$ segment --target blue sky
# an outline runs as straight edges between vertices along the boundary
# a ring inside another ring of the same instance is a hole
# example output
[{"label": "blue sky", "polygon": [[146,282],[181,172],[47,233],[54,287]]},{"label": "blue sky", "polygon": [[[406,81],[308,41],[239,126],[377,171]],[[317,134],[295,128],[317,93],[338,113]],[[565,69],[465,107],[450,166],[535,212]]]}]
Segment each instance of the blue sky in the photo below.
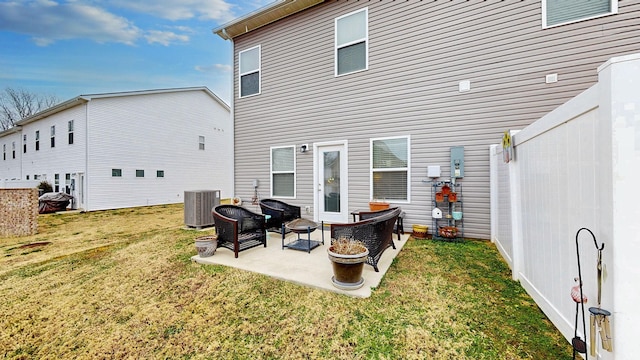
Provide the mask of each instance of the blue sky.
[{"label": "blue sky", "polygon": [[0,92],[7,87],[22,88],[41,95],[55,95],[63,101],[84,94],[195,86],[206,86],[228,103],[231,92],[231,43],[213,34],[212,29],[270,3],[271,0],[0,0]]}]

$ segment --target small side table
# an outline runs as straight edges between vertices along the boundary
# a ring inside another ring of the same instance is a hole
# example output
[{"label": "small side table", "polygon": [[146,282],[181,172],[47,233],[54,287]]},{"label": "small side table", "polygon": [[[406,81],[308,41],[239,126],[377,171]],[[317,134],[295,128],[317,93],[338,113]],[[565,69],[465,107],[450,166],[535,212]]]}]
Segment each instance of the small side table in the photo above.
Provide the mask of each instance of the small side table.
[{"label": "small side table", "polygon": [[[310,220],[305,219],[297,219],[282,225],[282,248],[288,248],[308,252],[324,243],[324,231],[322,231],[324,227],[323,223],[319,224]],[[297,234],[297,239],[289,242],[285,244],[285,234],[286,236],[285,228],[288,229]],[[322,233],[322,241],[311,240],[311,232],[315,231],[320,225]],[[305,233],[307,234],[306,240],[300,236]]]}]

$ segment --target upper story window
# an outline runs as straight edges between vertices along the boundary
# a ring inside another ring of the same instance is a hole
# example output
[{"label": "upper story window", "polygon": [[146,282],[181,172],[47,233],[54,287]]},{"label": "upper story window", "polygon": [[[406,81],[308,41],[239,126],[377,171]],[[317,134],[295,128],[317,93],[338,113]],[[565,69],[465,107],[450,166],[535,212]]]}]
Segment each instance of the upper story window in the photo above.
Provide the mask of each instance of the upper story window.
[{"label": "upper story window", "polygon": [[16,147],[15,142],[12,142],[12,158],[15,159],[16,157]]},{"label": "upper story window", "polygon": [[27,135],[25,134],[23,134],[23,153],[26,153],[27,151]]},{"label": "upper story window", "polygon": [[397,202],[409,201],[409,185],[410,139],[408,136],[400,137],[371,139],[371,198]]},{"label": "upper story window", "polygon": [[335,19],[335,75],[338,76],[368,69],[368,9],[365,8],[340,17]]},{"label": "upper story window", "polygon": [[205,150],[205,137],[203,136],[199,136],[199,150]]},{"label": "upper story window", "polygon": [[39,151],[40,143],[39,144],[40,137],[40,133],[41,132],[37,131],[35,133],[35,150],[38,151]]},{"label": "upper story window", "polygon": [[260,94],[261,88],[260,84],[261,60],[261,47],[259,45],[252,48],[239,52],[239,96],[242,97],[258,94]]},{"label": "upper story window", "polygon": [[6,144],[3,144],[3,160],[6,160]]},{"label": "upper story window", "polygon": [[136,170],[136,177],[144,177],[144,170]]},{"label": "upper story window", "polygon": [[69,122],[68,120],[68,144],[70,145],[74,143],[74,120],[70,120]]},{"label": "upper story window", "polygon": [[51,148],[54,148],[55,146],[55,125],[53,126],[51,126],[50,135],[51,135],[51,139],[50,144]]},{"label": "upper story window", "polygon": [[271,197],[281,197],[294,198],[296,193],[295,182],[296,177],[295,168],[295,146],[288,146],[284,147],[271,147]]},{"label": "upper story window", "polygon": [[156,172],[156,176],[159,178],[163,178],[164,176],[164,170],[157,170]]},{"label": "upper story window", "polygon": [[617,13],[618,7],[618,0],[543,0],[542,4],[543,8],[543,27],[548,27],[570,23],[588,19]]},{"label": "upper story window", "polygon": [[122,169],[112,169],[112,177],[122,177]]}]

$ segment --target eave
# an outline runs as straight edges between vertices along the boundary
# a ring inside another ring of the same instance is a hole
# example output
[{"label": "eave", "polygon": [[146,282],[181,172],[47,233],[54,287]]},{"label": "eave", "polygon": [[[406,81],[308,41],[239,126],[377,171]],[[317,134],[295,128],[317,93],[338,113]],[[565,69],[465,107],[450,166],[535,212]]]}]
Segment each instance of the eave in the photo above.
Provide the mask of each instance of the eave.
[{"label": "eave", "polygon": [[213,33],[218,35],[224,39],[229,40],[289,16],[299,12],[323,2],[325,0],[280,0],[266,6],[213,30]]}]

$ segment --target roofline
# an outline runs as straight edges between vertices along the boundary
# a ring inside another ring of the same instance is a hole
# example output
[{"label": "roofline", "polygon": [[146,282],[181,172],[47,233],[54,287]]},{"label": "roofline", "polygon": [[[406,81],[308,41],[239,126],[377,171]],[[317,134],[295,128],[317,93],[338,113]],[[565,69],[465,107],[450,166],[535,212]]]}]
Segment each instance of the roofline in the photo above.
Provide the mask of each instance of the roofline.
[{"label": "roofline", "polygon": [[150,95],[164,93],[184,92],[193,91],[204,91],[215,100],[228,110],[230,110],[230,106],[209,89],[208,87],[204,86],[199,86],[195,87],[173,88],[158,89],[142,90],[122,92],[105,93],[95,94],[87,94],[80,96],[89,100],[102,98],[119,97],[129,96],[144,95]]},{"label": "roofline", "polygon": [[[81,95],[46,109],[19,121],[15,123],[15,127],[19,127],[52,115],[57,113],[79,105],[84,104],[94,99],[129,96],[142,95],[149,95],[153,94],[177,92],[196,91],[204,91],[228,111],[230,111],[230,106],[205,86],[198,87],[175,88],[161,89],[145,90],[121,92]],[[2,135],[10,134],[9,130],[14,129],[12,128],[0,133]]]},{"label": "roofline", "polygon": [[23,119],[15,123],[16,126],[22,126],[46,117],[68,109],[85,103],[91,100],[81,95],[72,99],[66,101],[53,106],[46,109]]},{"label": "roofline", "polygon": [[218,35],[225,40],[230,40],[238,36],[249,32],[309,8],[325,1],[326,0],[277,0],[274,2],[212,30],[213,33]]}]

